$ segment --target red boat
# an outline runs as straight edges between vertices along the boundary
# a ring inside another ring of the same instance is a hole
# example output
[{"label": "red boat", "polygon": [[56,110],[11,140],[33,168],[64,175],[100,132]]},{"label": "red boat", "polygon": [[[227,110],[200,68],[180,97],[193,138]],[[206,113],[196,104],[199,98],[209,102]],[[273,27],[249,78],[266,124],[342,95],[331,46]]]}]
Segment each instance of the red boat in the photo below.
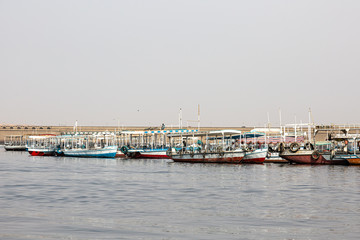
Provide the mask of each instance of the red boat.
[{"label": "red boat", "polygon": [[334,165],[348,165],[349,163],[346,159],[333,156],[329,153],[321,153],[315,150],[299,150],[295,152],[291,152],[291,151],[286,149],[284,152],[280,153],[280,157],[281,157],[287,160],[291,163],[304,164],[313,164]]},{"label": "red boat", "polygon": [[29,136],[27,143],[27,148],[30,155],[35,156],[53,156],[55,155],[56,141],[55,135],[42,135],[38,136]]},{"label": "red boat", "polygon": [[55,149],[28,149],[29,154],[33,156],[54,156],[55,154]]}]

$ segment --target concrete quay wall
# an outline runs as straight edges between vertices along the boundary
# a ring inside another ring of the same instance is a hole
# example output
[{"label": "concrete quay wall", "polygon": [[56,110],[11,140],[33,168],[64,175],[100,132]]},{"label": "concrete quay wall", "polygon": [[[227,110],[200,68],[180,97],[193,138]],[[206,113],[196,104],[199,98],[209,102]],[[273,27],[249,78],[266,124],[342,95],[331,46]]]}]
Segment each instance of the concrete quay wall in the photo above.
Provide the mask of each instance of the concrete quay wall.
[{"label": "concrete quay wall", "polygon": [[[74,132],[74,126],[0,126],[0,145],[4,143],[5,136],[12,135],[33,135],[50,134],[59,135],[65,132]],[[119,128],[115,126],[82,126],[78,128],[78,132],[92,132],[115,131],[128,130],[132,131],[149,130],[160,130],[160,127],[138,126],[127,126]],[[251,131],[255,127],[246,127],[201,127],[199,131],[207,131],[228,129],[239,130],[243,132]],[[328,132],[325,131],[320,131],[316,136],[316,141],[324,141],[327,137]],[[166,128],[166,130],[177,129],[175,128]],[[322,127],[318,125],[317,129],[322,129]],[[189,129],[198,129],[194,127],[192,128],[186,128]],[[338,129],[334,127],[333,130]],[[257,128],[263,128],[262,126]],[[354,130],[349,132],[355,132]],[[329,132],[331,132],[330,128]]]},{"label": "concrete quay wall", "polygon": [[[59,135],[65,132],[73,132],[74,130],[73,126],[5,126],[0,126],[0,144],[3,144],[5,136],[14,135],[35,135],[50,134]],[[94,132],[113,131],[128,130],[132,131],[149,130],[160,130],[160,127],[151,127],[131,126],[123,127],[119,128],[115,126],[82,126],[78,128],[78,132]],[[246,127],[203,127],[199,130],[204,131],[218,130],[225,129],[231,129],[240,130],[244,132],[249,131],[254,128]],[[170,130],[172,128],[166,128],[166,130]],[[190,129],[198,129],[196,128],[187,128]]]}]

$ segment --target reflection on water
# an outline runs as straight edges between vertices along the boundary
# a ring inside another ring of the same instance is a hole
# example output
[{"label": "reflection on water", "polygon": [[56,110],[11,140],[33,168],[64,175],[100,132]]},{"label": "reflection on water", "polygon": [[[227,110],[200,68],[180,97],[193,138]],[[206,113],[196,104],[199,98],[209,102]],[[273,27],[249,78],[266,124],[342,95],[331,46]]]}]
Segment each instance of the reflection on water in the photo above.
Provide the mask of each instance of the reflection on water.
[{"label": "reflection on water", "polygon": [[0,239],[357,239],[360,235],[360,168],[348,166],[305,166],[281,164],[247,165],[191,164],[181,163],[174,163],[170,160],[149,160],[95,159],[52,157],[33,157],[24,152],[6,152],[2,149],[0,153]]}]

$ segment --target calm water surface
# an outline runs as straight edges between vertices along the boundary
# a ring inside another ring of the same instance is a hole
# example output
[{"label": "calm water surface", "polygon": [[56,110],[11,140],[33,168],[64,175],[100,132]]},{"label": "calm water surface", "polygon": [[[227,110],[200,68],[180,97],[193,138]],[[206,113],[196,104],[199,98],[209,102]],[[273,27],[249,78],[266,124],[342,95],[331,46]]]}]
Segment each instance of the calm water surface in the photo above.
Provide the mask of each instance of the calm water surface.
[{"label": "calm water surface", "polygon": [[1,146],[0,155],[0,239],[360,239],[360,167],[352,166],[303,166],[280,164],[246,165],[186,164],[163,160],[88,159],[57,157],[33,157],[24,152],[5,152]]}]

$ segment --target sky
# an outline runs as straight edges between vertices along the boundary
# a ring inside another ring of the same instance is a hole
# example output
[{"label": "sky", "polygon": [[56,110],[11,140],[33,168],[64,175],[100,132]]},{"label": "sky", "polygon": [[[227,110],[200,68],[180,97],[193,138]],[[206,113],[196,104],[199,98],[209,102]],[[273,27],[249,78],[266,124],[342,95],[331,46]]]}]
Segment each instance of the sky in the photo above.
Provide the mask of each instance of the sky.
[{"label": "sky", "polygon": [[293,0],[255,0],[251,1],[233,0],[120,0],[116,1],[66,0],[57,1],[37,0],[0,0],[0,124],[73,125],[77,119],[78,125],[141,126],[177,125],[179,121],[179,109],[182,109],[183,125],[196,125],[198,106],[200,104],[201,126],[264,126],[270,119],[271,125],[279,125],[280,111],[282,123],[308,122],[308,111],[310,107],[315,124],[350,124],[359,123],[360,113],[358,109],[360,82],[360,0]]}]

